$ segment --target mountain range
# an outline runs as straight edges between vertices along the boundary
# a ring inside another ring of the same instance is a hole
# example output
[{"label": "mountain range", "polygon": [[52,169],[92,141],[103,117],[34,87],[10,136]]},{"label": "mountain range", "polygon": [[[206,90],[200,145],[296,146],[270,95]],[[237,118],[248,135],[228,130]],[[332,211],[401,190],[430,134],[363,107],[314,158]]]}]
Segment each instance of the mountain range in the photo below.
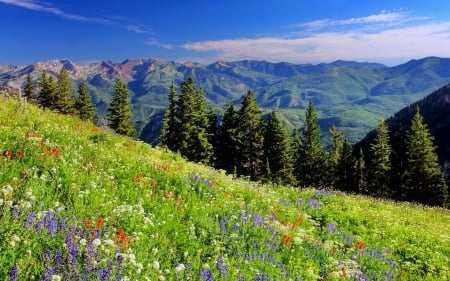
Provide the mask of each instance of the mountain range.
[{"label": "mountain range", "polygon": [[354,143],[359,140],[374,127],[380,115],[388,117],[404,107],[424,97],[435,90],[450,82],[450,58],[428,57],[391,67],[376,63],[366,63],[347,61],[336,61],[331,63],[307,64],[276,63],[249,60],[233,62],[219,61],[208,65],[192,62],[181,63],[154,58],[128,59],[120,63],[108,61],[85,63],[74,63],[69,60],[55,60],[18,66],[10,65],[0,65],[0,87],[21,88],[28,73],[37,81],[43,70],[55,76],[63,67],[67,69],[75,86],[81,81],[86,81],[100,117],[104,116],[112,95],[115,79],[120,78],[126,82],[131,92],[134,116],[134,121],[142,139],[151,143],[156,141],[164,110],[168,103],[167,98],[170,85],[174,82],[176,86],[189,77],[193,77],[198,86],[202,88],[209,102],[220,113],[226,103],[240,104],[241,98],[250,88],[254,91],[261,108],[266,111],[275,110],[290,128],[299,128],[303,126],[304,108],[310,100],[314,103],[324,135],[332,124],[345,131],[348,139]]}]

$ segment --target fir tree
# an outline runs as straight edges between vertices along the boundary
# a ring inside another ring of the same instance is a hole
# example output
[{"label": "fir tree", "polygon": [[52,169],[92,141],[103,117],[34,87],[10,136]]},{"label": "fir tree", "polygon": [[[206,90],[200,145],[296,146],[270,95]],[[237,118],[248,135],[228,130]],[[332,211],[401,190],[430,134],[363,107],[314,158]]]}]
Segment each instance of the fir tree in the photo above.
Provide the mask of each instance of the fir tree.
[{"label": "fir tree", "polygon": [[330,129],[330,133],[331,139],[330,149],[328,153],[329,176],[329,182],[332,187],[335,183],[338,176],[338,166],[342,157],[344,141],[344,133],[336,129],[336,128],[333,124]]},{"label": "fir tree", "polygon": [[73,114],[75,110],[74,109],[74,104],[72,87],[68,72],[65,68],[62,68],[57,78],[57,87],[55,95],[55,99],[52,107],[58,111],[63,114]]},{"label": "fir tree", "polygon": [[353,149],[350,143],[344,138],[341,149],[339,158],[334,169],[334,184],[336,188],[342,191],[349,192],[358,192],[357,188],[358,184],[358,172],[356,168],[356,160],[353,154]]},{"label": "fir tree", "polygon": [[260,180],[264,172],[263,169],[264,164],[263,160],[264,152],[264,147],[263,129],[261,117],[261,111],[255,99],[253,91],[249,90],[243,98],[237,117],[238,121],[238,145],[239,149],[238,153],[237,172],[241,175],[249,176],[253,180]]},{"label": "fir tree", "polygon": [[293,162],[292,162],[290,141],[287,130],[280,122],[273,110],[269,115],[265,125],[264,142],[264,153],[266,161],[266,169],[268,178],[274,182],[285,184],[294,184],[293,169]]},{"label": "fir tree", "polygon": [[295,167],[295,173],[298,183],[302,186],[313,186],[317,187],[322,186],[325,182],[325,177],[326,171],[324,154],[320,137],[320,131],[314,107],[310,100],[305,116],[305,125],[302,132],[300,146],[297,152]]},{"label": "fir tree", "polygon": [[201,89],[197,89],[193,77],[189,78],[181,84],[181,94],[177,103],[177,117],[179,120],[177,137],[179,137],[179,144],[178,151],[189,160],[204,163],[208,163],[212,154],[212,146],[209,142],[208,131],[208,118],[206,112],[206,102],[204,94]]},{"label": "fir tree", "polygon": [[351,191],[358,193],[368,193],[367,188],[366,176],[366,172],[365,157],[362,148],[360,148],[356,161],[355,167],[356,169],[356,184],[351,186]]},{"label": "fir tree", "polygon": [[28,74],[26,78],[25,87],[24,85],[23,95],[27,100],[28,102],[33,103],[35,102],[35,87],[34,85],[30,74]]},{"label": "fir tree", "polygon": [[446,206],[448,198],[448,188],[445,182],[444,176],[439,166],[437,154],[435,152],[436,147],[433,144],[433,138],[424,122],[418,107],[416,113],[412,120],[411,128],[407,140],[407,161],[405,179],[407,190],[406,200],[437,206]]},{"label": "fir tree", "polygon": [[208,142],[211,144],[212,148],[212,152],[210,161],[210,165],[216,162],[215,148],[217,145],[217,140],[218,142],[217,136],[218,130],[217,126],[218,118],[216,112],[212,109],[214,108],[210,108],[207,113],[208,123],[207,131],[208,135]]},{"label": "fir tree", "polygon": [[174,83],[172,83],[169,93],[168,99],[169,103],[168,107],[165,112],[162,128],[161,139],[161,144],[165,146],[169,149],[173,151],[177,151],[180,145],[179,142],[179,120],[177,114],[177,97]]},{"label": "fir tree", "polygon": [[37,99],[39,104],[44,108],[53,109],[54,109],[55,100],[55,96],[57,91],[57,86],[52,76],[47,76],[46,72],[42,72],[42,74],[39,83],[40,91]]},{"label": "fir tree", "polygon": [[131,103],[129,99],[129,91],[125,83],[123,83],[121,79],[117,79],[114,86],[114,94],[111,103],[108,108],[108,115],[109,125],[116,133],[128,136],[133,136],[135,131],[132,124],[132,116]]},{"label": "fir tree", "polygon": [[405,200],[406,193],[405,186],[405,179],[407,156],[407,138],[406,133],[401,126],[395,133],[391,141],[392,150],[391,157],[391,171],[390,180],[391,178],[389,197],[396,200]]},{"label": "fir tree", "polygon": [[234,108],[233,104],[230,103],[226,106],[225,111],[217,132],[217,141],[215,147],[216,162],[215,166],[219,169],[223,169],[229,173],[233,173],[237,166],[239,145],[237,129],[238,126],[237,113]]},{"label": "fir tree", "polygon": [[78,113],[81,120],[88,120],[92,121],[94,117],[95,107],[92,103],[92,99],[88,92],[88,90],[87,86],[85,82],[83,82],[79,85],[78,90],[78,96],[76,100],[75,101],[75,108]]},{"label": "fir tree", "polygon": [[388,129],[383,118],[380,118],[379,122],[376,129],[377,136],[374,141],[371,145],[371,150],[373,154],[369,169],[369,193],[376,196],[380,196],[385,197],[388,195],[390,184],[390,178],[391,164],[390,160],[391,152],[391,146],[389,142],[390,141]]}]

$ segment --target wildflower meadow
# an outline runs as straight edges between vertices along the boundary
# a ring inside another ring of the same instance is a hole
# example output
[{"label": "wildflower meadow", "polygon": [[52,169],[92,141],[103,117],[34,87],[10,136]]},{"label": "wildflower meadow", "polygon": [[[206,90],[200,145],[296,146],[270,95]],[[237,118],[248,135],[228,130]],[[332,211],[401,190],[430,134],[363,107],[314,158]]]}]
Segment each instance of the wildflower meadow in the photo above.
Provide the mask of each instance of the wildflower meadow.
[{"label": "wildflower meadow", "polygon": [[325,190],[305,189],[260,184],[239,179],[203,165],[187,162],[179,156],[130,138],[114,135],[109,131],[78,119],[43,110],[16,100],[0,99],[0,280],[297,280],[450,280],[450,210],[373,199]]}]

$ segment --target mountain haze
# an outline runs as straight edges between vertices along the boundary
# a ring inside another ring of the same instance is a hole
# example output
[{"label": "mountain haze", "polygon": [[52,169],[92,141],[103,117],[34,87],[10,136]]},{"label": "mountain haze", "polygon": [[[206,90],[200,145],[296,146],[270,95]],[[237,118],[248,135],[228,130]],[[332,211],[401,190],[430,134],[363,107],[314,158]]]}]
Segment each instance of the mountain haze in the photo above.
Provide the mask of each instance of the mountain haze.
[{"label": "mountain haze", "polygon": [[388,67],[382,64],[345,61],[337,61],[332,63],[308,64],[275,63],[249,60],[233,62],[220,61],[207,65],[191,62],[181,63],[154,58],[128,59],[120,63],[108,61],[79,64],[66,60],[56,60],[20,66],[0,66],[0,85],[16,88],[22,88],[26,77],[29,73],[36,81],[43,70],[55,76],[63,66],[67,69],[75,85],[84,79],[87,83],[100,117],[104,116],[112,94],[114,80],[120,77],[126,82],[131,91],[135,122],[142,139],[153,143],[158,135],[163,110],[167,105],[167,95],[172,81],[178,87],[180,83],[189,77],[193,77],[198,85],[203,89],[209,102],[214,106],[219,106],[219,112],[227,102],[240,103],[241,96],[249,89],[254,90],[259,106],[267,110],[275,109],[288,124],[290,128],[302,126],[305,106],[311,99],[317,109],[320,124],[325,133],[332,124],[345,131],[350,141],[355,142],[373,128],[380,115],[389,116],[403,107],[416,101],[436,89],[450,82],[450,58],[429,57],[392,67]]}]

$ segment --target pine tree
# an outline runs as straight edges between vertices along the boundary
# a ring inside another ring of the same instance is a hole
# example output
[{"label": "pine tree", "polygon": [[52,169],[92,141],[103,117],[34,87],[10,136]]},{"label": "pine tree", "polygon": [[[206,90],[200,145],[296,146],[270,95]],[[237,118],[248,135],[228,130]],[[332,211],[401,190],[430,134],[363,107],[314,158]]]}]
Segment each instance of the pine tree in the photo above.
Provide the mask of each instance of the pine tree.
[{"label": "pine tree", "polygon": [[446,206],[448,198],[448,188],[445,182],[444,176],[439,166],[437,154],[435,152],[436,147],[433,144],[433,138],[424,122],[418,107],[416,113],[412,120],[411,128],[407,140],[407,161],[405,177],[405,181],[407,189],[407,194],[406,199],[410,201],[414,201],[430,205],[441,206]]},{"label": "pine tree", "polygon": [[322,149],[322,143],[320,137],[320,131],[314,107],[311,101],[310,101],[305,114],[305,125],[302,132],[300,146],[297,152],[296,158],[298,162],[295,165],[295,173],[298,183],[302,186],[311,186],[318,187],[325,184],[325,178],[326,170],[324,153]]},{"label": "pine tree", "polygon": [[237,167],[239,144],[237,131],[238,127],[237,113],[234,108],[233,104],[230,103],[226,106],[225,111],[217,132],[217,141],[215,147],[215,154],[216,156],[215,167],[219,169],[223,169],[229,173],[233,173]]},{"label": "pine tree", "polygon": [[290,141],[287,130],[280,122],[273,110],[269,115],[265,125],[264,142],[264,154],[266,161],[266,165],[267,177],[275,183],[292,184],[295,182],[293,175],[293,162],[292,162]]},{"label": "pine tree", "polygon": [[358,184],[358,172],[356,168],[356,160],[353,154],[353,149],[350,143],[344,138],[339,158],[335,167],[334,172],[334,184],[336,188],[342,191],[349,192],[358,192],[357,188]]},{"label": "pine tree", "polygon": [[208,113],[207,111],[208,125],[207,129],[208,137],[208,142],[211,144],[212,148],[211,158],[209,162],[211,164],[215,163],[216,161],[215,148],[217,145],[217,136],[218,130],[217,126],[218,118],[216,113],[213,108],[209,108]]},{"label": "pine tree", "polygon": [[165,112],[162,129],[161,136],[161,144],[165,146],[169,149],[173,151],[178,151],[180,145],[179,140],[179,125],[178,127],[179,122],[177,108],[177,96],[174,83],[172,83],[169,93],[168,99],[169,103],[168,107]]},{"label": "pine tree", "polygon": [[391,178],[389,197],[396,200],[405,200],[406,193],[405,186],[405,179],[407,156],[407,140],[406,133],[401,126],[395,133],[391,141],[392,150],[391,157],[391,171],[390,180]]},{"label": "pine tree", "polygon": [[336,129],[336,128],[333,124],[330,129],[330,133],[331,139],[330,149],[328,153],[329,176],[329,184],[334,187],[338,174],[338,166],[342,157],[344,141],[344,133]]},{"label": "pine tree", "polygon": [[57,91],[57,85],[54,80],[52,76],[47,76],[46,72],[42,72],[42,74],[39,83],[40,91],[37,99],[39,104],[40,104],[43,108],[54,109],[55,100],[55,96]]},{"label": "pine tree", "polygon": [[390,178],[391,164],[390,160],[391,152],[391,147],[389,141],[390,141],[388,129],[383,118],[380,118],[379,122],[376,129],[377,136],[374,141],[371,145],[371,150],[373,154],[369,169],[369,193],[373,195],[378,196],[386,197],[388,194],[390,186]]},{"label": "pine tree", "polygon": [[239,109],[237,118],[238,122],[238,145],[239,149],[238,153],[237,170],[238,174],[248,176],[253,180],[260,180],[264,172],[263,169],[264,164],[263,160],[264,152],[264,146],[263,129],[261,115],[261,111],[256,101],[253,91],[249,90],[243,98],[240,109]]},{"label": "pine tree", "polygon": [[179,119],[178,128],[179,146],[178,151],[189,160],[204,163],[208,163],[211,157],[213,148],[208,139],[208,118],[206,112],[206,100],[202,89],[197,89],[193,77],[189,78],[181,84],[181,94],[177,102],[177,118]]},{"label": "pine tree", "polygon": [[366,172],[365,157],[362,148],[360,148],[356,161],[356,184],[352,185],[351,188],[353,188],[350,190],[356,193],[368,193],[367,189]]},{"label": "pine tree", "polygon": [[62,68],[57,78],[57,86],[53,108],[57,110],[63,114],[73,114],[75,110],[74,109],[74,104],[72,87],[68,72],[65,68]]},{"label": "pine tree", "polygon": [[85,82],[83,82],[79,85],[78,92],[78,96],[76,100],[75,101],[75,108],[78,113],[81,120],[88,120],[92,121],[94,116],[95,108],[95,107],[92,103],[92,99],[88,92],[88,90],[87,86]]},{"label": "pine tree", "polygon": [[133,136],[135,132],[132,123],[132,116],[131,103],[129,99],[129,91],[125,83],[121,79],[117,79],[114,86],[114,93],[111,104],[108,108],[108,115],[109,125],[116,133],[128,136]]},{"label": "pine tree", "polygon": [[23,95],[27,100],[28,102],[33,103],[35,102],[35,87],[34,85],[30,74],[28,74],[26,78],[25,87],[24,85]]}]

